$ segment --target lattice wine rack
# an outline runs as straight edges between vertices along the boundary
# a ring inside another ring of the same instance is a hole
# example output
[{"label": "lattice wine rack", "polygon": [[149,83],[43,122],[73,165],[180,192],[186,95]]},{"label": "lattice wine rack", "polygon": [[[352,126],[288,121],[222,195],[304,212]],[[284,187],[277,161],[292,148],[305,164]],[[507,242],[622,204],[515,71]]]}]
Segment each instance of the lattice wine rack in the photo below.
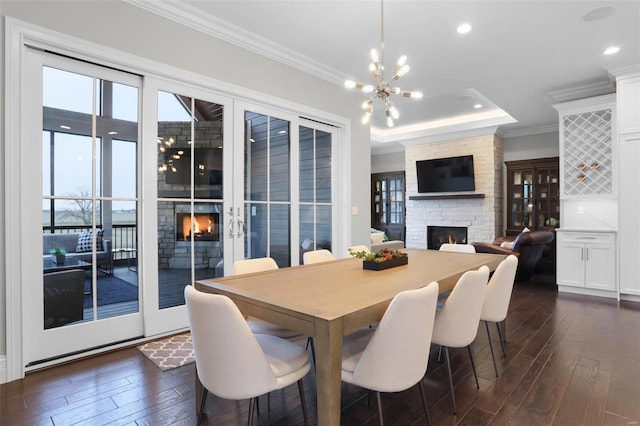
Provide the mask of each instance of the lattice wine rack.
[{"label": "lattice wine rack", "polygon": [[612,161],[613,157],[612,146],[612,110],[609,108],[601,110],[563,116],[564,157],[563,164],[563,184],[564,194],[569,196],[584,195],[600,195],[611,194],[613,190],[613,168]]}]

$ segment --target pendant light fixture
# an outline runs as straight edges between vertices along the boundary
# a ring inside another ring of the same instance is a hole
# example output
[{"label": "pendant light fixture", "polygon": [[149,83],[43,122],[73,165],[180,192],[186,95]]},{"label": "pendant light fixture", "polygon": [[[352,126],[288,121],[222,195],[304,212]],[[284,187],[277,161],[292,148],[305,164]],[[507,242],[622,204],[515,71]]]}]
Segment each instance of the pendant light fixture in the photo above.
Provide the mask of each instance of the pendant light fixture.
[{"label": "pendant light fixture", "polygon": [[379,55],[377,49],[371,49],[370,54],[372,62],[369,66],[369,71],[371,75],[375,80],[375,84],[366,84],[361,82],[350,80],[345,81],[345,87],[350,89],[354,88],[359,89],[369,97],[363,102],[362,107],[365,112],[361,122],[364,124],[369,124],[374,108],[375,101],[379,99],[384,103],[386,115],[386,123],[388,127],[394,127],[394,120],[399,118],[399,113],[393,102],[389,99],[393,95],[400,95],[414,99],[421,99],[424,95],[419,91],[403,91],[398,87],[394,85],[397,81],[409,71],[410,67],[406,64],[407,58],[404,54],[399,58],[392,71],[392,76],[390,80],[385,79],[384,58],[385,58],[384,43],[384,11],[383,0],[381,0],[381,54]]}]

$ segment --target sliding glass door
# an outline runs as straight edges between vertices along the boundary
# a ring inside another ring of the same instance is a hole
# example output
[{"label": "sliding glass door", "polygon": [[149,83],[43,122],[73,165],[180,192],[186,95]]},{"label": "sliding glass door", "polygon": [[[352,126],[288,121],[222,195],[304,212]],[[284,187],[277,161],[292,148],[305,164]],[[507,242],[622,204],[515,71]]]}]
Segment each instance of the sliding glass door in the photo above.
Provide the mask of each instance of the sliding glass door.
[{"label": "sliding glass door", "polygon": [[243,115],[244,149],[242,158],[238,158],[236,164],[242,159],[243,178],[244,186],[242,196],[244,212],[243,225],[240,231],[244,234],[242,256],[246,258],[272,257],[281,268],[301,264],[303,252],[323,248],[332,250],[335,215],[333,176],[333,158],[336,129],[319,123],[252,105],[240,105],[236,110],[236,117]]},{"label": "sliding glass door", "polygon": [[[129,263],[136,261],[138,217],[137,179],[139,130],[139,77],[48,54],[28,51],[30,86],[25,89],[33,94],[29,115],[31,119],[27,131],[35,135],[39,128],[40,137],[25,146],[36,167],[22,171],[30,175],[24,179],[41,176],[32,188],[40,193],[41,209],[26,209],[25,216],[34,218],[29,234],[39,229],[39,236],[30,241],[36,248],[23,257],[32,265],[28,273],[33,275],[32,285],[25,288],[25,323],[28,331],[25,335],[25,361],[31,363],[143,335],[138,276],[134,268],[120,268],[123,255]],[[36,255],[42,258],[42,265],[34,269],[32,263]],[[38,165],[42,165],[42,173],[38,173]]]}]

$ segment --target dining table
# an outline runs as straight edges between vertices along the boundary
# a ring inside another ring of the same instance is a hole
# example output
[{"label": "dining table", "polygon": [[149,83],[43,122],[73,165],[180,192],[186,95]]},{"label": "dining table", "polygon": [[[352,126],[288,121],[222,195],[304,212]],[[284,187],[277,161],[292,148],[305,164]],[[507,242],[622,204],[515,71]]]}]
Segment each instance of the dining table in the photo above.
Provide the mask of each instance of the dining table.
[{"label": "dining table", "polygon": [[[408,257],[408,264],[381,270],[364,270],[362,259],[353,257],[307,265],[288,267],[270,271],[200,280],[195,282],[196,289],[205,292],[225,295],[232,299],[245,316],[256,317],[299,332],[314,339],[315,353],[315,370],[317,394],[317,421],[319,425],[340,425],[342,342],[344,336],[375,323],[380,320],[393,297],[403,291],[423,287],[434,281],[439,283],[439,293],[450,291],[463,273],[487,265],[493,272],[506,255],[445,252],[435,250],[403,249]],[[196,408],[203,388],[196,374]]]}]

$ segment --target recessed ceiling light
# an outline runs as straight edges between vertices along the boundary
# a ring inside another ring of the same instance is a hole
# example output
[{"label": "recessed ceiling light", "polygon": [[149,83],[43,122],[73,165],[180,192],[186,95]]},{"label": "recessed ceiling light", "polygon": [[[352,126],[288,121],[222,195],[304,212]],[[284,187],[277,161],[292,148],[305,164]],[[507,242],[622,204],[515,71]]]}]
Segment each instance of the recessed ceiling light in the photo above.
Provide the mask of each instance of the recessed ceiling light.
[{"label": "recessed ceiling light", "polygon": [[583,20],[588,22],[600,20],[606,18],[614,13],[615,9],[614,7],[603,7],[592,10],[583,16]]},{"label": "recessed ceiling light", "polygon": [[116,131],[109,131],[108,134],[111,135],[116,135],[119,133]]},{"label": "recessed ceiling light", "polygon": [[611,55],[616,53],[619,52],[620,48],[616,46],[611,46],[606,49],[605,49],[603,53],[606,55]]},{"label": "recessed ceiling light", "polygon": [[475,109],[479,109],[482,108],[483,105],[479,103],[475,103],[477,104],[474,104],[473,108]]},{"label": "recessed ceiling light", "polygon": [[60,125],[59,127],[63,129],[69,130],[70,128],[71,130],[71,127],[66,125]]},{"label": "recessed ceiling light", "polygon": [[460,34],[465,34],[471,31],[472,28],[470,24],[466,23],[461,23],[457,28],[457,32]]}]

